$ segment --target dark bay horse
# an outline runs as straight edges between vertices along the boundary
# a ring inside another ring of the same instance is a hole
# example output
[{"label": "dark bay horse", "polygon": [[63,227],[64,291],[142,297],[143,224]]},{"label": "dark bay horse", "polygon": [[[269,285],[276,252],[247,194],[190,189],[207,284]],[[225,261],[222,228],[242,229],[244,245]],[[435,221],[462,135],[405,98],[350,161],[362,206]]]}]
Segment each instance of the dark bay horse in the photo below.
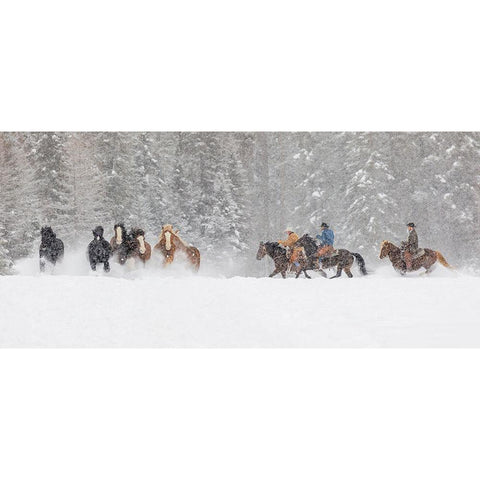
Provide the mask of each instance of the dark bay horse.
[{"label": "dark bay horse", "polygon": [[307,257],[308,267],[313,267],[310,269],[318,270],[321,275],[327,277],[323,269],[337,267],[337,272],[332,278],[337,278],[341,276],[343,269],[348,277],[352,279],[351,267],[356,259],[359,268],[362,275],[367,275],[367,271],[365,266],[365,262],[362,256],[358,253],[354,253],[344,249],[337,249],[335,254],[330,256],[324,257],[320,266],[317,254],[318,247],[314,239],[306,233],[297,241],[296,245],[300,245],[304,247]]},{"label": "dark bay horse", "polygon": [[50,262],[51,264],[55,265],[57,261],[61,261],[63,257],[64,253],[64,245],[62,240],[58,239],[50,226],[45,226],[41,228],[41,242],[39,250],[39,255],[40,271],[43,272],[45,271],[46,261]]},{"label": "dark bay horse", "polygon": [[136,244],[135,247],[131,253],[131,256],[137,258],[143,262],[143,264],[151,258],[151,254],[152,250],[151,246],[145,239],[145,231],[139,228],[133,228],[130,233],[131,238],[135,240]]},{"label": "dark bay horse", "polygon": [[[288,257],[286,248],[282,246],[277,242],[261,242],[256,256],[257,260],[261,260],[266,255],[270,256],[274,262],[275,268],[273,272],[268,277],[272,277],[279,273],[280,273],[285,280],[286,274],[291,265]],[[296,274],[296,279],[303,272],[306,278],[311,278],[307,273],[307,263],[304,255],[299,255],[298,260],[299,266],[293,265],[292,269]]]},{"label": "dark bay horse", "polygon": [[113,254],[117,257],[118,262],[122,265],[126,264],[127,259],[132,257],[137,247],[137,242],[131,235],[127,235],[126,229],[123,223],[115,224],[114,229],[115,234],[112,238],[110,242]]},{"label": "dark bay horse", "polygon": [[112,249],[110,243],[103,238],[103,234],[104,230],[102,226],[98,226],[92,231],[94,238],[89,244],[87,249],[87,253],[90,265],[92,270],[96,272],[96,267],[98,263],[103,263],[105,273],[110,271],[109,259],[112,253]]},{"label": "dark bay horse", "polygon": [[402,275],[405,275],[406,272],[416,271],[423,267],[426,271],[425,273],[431,273],[433,267],[437,260],[446,268],[453,269],[448,263],[444,257],[439,251],[435,251],[427,248],[423,249],[425,253],[420,256],[412,258],[412,268],[407,270],[405,262],[403,258],[401,249],[392,243],[386,240],[382,242],[379,256],[381,260],[387,256],[391,262],[394,269]]}]

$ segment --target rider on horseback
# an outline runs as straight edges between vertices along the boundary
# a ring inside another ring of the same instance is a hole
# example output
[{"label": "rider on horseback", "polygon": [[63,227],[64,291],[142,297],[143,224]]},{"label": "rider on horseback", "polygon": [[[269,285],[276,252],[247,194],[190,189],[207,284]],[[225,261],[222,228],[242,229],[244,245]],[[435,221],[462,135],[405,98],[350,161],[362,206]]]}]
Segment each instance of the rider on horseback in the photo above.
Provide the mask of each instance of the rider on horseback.
[{"label": "rider on horseback", "polygon": [[333,231],[329,227],[329,225],[324,222],[321,225],[321,234],[315,237],[320,241],[320,245],[317,254],[319,258],[320,263],[324,258],[333,254],[334,252],[333,244],[334,242],[334,235]]},{"label": "rider on horseback", "polygon": [[299,239],[299,236],[294,232],[292,228],[288,228],[284,231],[288,236],[286,240],[280,241],[278,243],[283,246],[287,248],[287,254],[289,257],[289,262],[294,264],[298,266],[299,265],[298,261],[298,257],[300,253],[303,249],[303,247],[295,247],[295,245]]},{"label": "rider on horseback", "polygon": [[412,269],[412,256],[417,253],[418,249],[418,237],[416,232],[414,223],[410,222],[407,226],[409,233],[408,240],[401,243],[401,247],[407,271]]}]

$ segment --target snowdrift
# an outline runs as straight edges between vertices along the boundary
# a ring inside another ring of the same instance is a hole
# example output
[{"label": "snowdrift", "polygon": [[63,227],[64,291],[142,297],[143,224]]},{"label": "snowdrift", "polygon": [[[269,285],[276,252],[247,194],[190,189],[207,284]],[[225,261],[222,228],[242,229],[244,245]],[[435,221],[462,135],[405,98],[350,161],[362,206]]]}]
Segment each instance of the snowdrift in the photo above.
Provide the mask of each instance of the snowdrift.
[{"label": "snowdrift", "polygon": [[399,277],[390,266],[382,266],[369,276],[328,280],[318,277],[311,280],[304,279],[258,278],[213,276],[204,266],[198,276],[179,266],[164,271],[152,268],[131,270],[113,264],[111,274],[89,272],[85,258],[79,255],[57,269],[54,274],[38,274],[36,262],[29,260],[17,266],[19,275],[0,277],[0,346],[7,347],[480,347],[480,295],[480,278],[448,271],[439,267],[430,277],[415,275]]}]

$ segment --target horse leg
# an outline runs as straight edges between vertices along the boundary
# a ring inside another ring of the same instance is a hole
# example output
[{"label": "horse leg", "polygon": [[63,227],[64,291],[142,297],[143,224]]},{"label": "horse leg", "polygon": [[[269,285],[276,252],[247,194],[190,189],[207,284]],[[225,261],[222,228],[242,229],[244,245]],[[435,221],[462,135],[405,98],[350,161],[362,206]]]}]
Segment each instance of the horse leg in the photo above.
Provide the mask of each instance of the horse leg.
[{"label": "horse leg", "polygon": [[342,273],[342,270],[344,270],[340,267],[337,268],[337,274],[332,277],[331,278],[331,279],[340,277]]},{"label": "horse leg", "polygon": [[306,269],[304,269],[303,272],[306,278],[311,279],[311,278],[307,273]]},{"label": "horse leg", "polygon": [[347,273],[348,278],[352,278],[353,276],[351,272],[350,267],[346,267],[344,268],[346,275]]},{"label": "horse leg", "polygon": [[[276,269],[269,275],[269,278],[271,278],[275,276],[275,275],[279,273],[280,270],[278,268],[274,268]],[[284,275],[284,272],[282,272],[282,275]]]},{"label": "horse leg", "polygon": [[320,275],[324,278],[327,278],[327,274],[321,269],[318,270],[320,271],[318,271]]},{"label": "horse leg", "polygon": [[433,263],[425,267],[423,268],[425,268],[425,272],[423,273],[428,274],[432,273],[432,272],[435,268],[436,267],[435,263]]},{"label": "horse leg", "polygon": [[295,278],[299,278],[300,275],[304,269],[301,265],[295,266],[297,265],[292,265],[295,267],[295,271],[296,275]]},{"label": "horse leg", "polygon": [[104,262],[104,271],[108,273],[110,271],[110,267],[109,262],[108,260]]}]

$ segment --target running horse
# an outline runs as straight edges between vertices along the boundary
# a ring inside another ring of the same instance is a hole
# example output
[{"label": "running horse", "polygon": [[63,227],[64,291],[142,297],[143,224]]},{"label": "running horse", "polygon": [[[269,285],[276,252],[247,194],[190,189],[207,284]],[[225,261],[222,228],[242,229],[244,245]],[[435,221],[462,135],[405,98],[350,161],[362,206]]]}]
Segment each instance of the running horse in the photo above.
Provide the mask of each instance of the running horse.
[{"label": "running horse", "polygon": [[112,250],[112,254],[116,256],[118,261],[122,265],[124,265],[128,259],[132,257],[133,253],[137,247],[137,243],[135,239],[133,239],[131,235],[127,235],[126,229],[123,223],[115,224],[114,229],[115,235],[111,239],[110,243]]},{"label": "running horse", "polygon": [[454,269],[446,260],[440,252],[425,248],[426,249],[420,249],[420,255],[414,255],[412,259],[412,267],[408,270],[402,254],[402,249],[390,242],[386,240],[382,242],[379,258],[382,259],[388,256],[388,257],[391,262],[394,269],[403,276],[407,272],[417,271],[421,268],[425,268],[427,274],[432,272],[434,265],[437,261],[446,268]]},{"label": "running horse", "polygon": [[151,246],[145,239],[145,233],[143,229],[137,228],[133,228],[130,233],[130,236],[136,243],[135,247],[131,253],[133,257],[137,258],[143,262],[143,264],[151,258],[151,250],[152,252]]},{"label": "running horse", "polygon": [[274,262],[275,269],[268,277],[272,277],[280,273],[285,280],[286,274],[290,267],[296,274],[296,279],[303,272],[306,278],[311,278],[307,273],[307,262],[305,257],[302,253],[298,258],[298,266],[290,263],[286,248],[277,242],[261,242],[256,256],[257,260],[262,260],[267,254]]},{"label": "running horse", "polygon": [[97,264],[103,263],[105,273],[110,271],[109,259],[112,253],[112,249],[110,243],[106,240],[103,237],[104,230],[102,226],[98,226],[92,231],[94,238],[89,244],[87,248],[87,256],[92,270],[96,271]]},{"label": "running horse", "polygon": [[41,243],[39,249],[39,263],[41,272],[45,272],[46,260],[54,266],[57,262],[62,260],[64,255],[64,244],[62,240],[56,237],[56,235],[50,226],[45,226],[41,228]]},{"label": "running horse", "polygon": [[332,278],[339,278],[344,270],[349,278],[352,278],[351,267],[356,259],[360,271],[362,275],[367,275],[367,271],[365,266],[365,262],[362,256],[358,253],[351,252],[345,249],[337,249],[333,255],[323,257],[320,264],[317,253],[318,247],[314,239],[307,234],[304,234],[296,243],[296,244],[304,247],[307,257],[307,269],[318,270],[323,277],[327,277],[323,269],[326,268],[337,268],[337,272]]},{"label": "running horse", "polygon": [[200,266],[200,253],[197,248],[183,241],[178,234],[178,230],[174,231],[172,225],[168,224],[163,226],[162,230],[159,236],[159,242],[153,247],[163,255],[164,259],[163,265],[165,266],[170,264],[174,261],[175,255],[177,249],[186,254],[187,259],[195,271],[198,271]]}]

